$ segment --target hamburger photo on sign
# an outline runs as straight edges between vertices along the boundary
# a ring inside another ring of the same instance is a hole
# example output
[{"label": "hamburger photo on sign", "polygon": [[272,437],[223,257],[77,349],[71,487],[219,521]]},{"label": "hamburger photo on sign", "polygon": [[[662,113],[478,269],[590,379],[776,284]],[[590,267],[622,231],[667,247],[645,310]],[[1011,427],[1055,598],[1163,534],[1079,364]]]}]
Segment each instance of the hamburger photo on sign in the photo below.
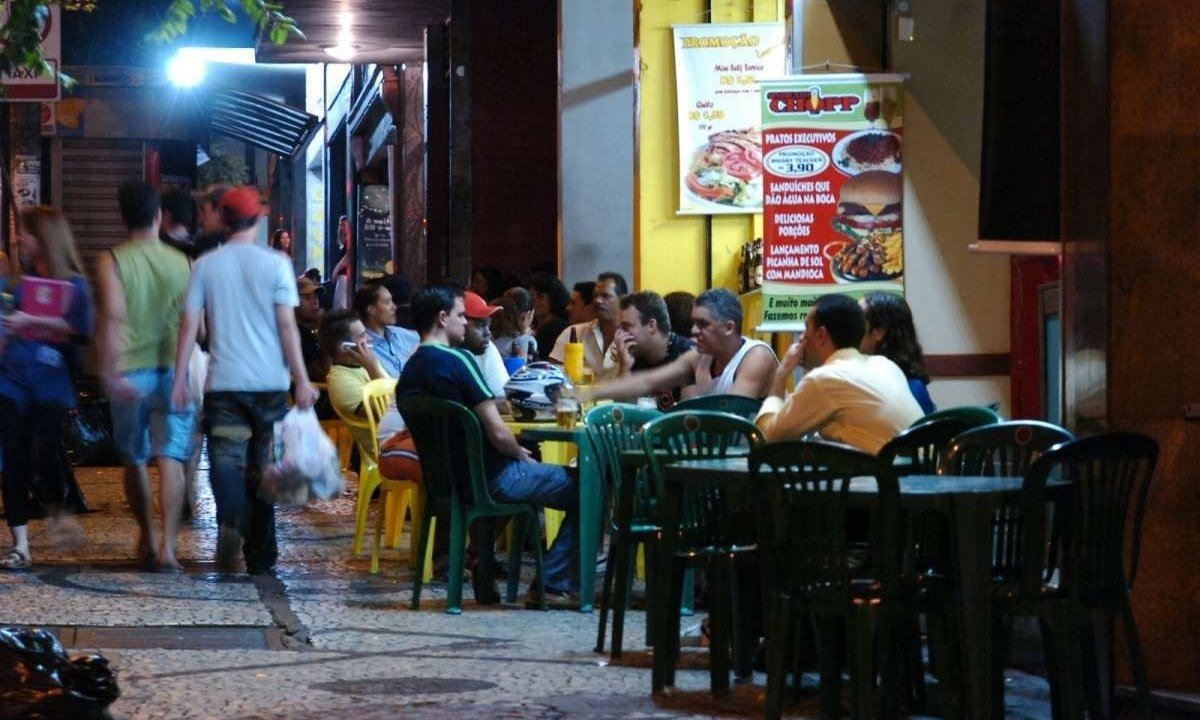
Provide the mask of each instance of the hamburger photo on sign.
[{"label": "hamburger photo on sign", "polygon": [[846,238],[844,243],[833,242],[826,245],[826,255],[830,258],[832,271],[835,277],[844,282],[892,279],[903,274],[902,225],[902,205],[903,185],[900,173],[881,170],[868,170],[849,177],[841,187],[836,215],[832,219],[833,228]]}]

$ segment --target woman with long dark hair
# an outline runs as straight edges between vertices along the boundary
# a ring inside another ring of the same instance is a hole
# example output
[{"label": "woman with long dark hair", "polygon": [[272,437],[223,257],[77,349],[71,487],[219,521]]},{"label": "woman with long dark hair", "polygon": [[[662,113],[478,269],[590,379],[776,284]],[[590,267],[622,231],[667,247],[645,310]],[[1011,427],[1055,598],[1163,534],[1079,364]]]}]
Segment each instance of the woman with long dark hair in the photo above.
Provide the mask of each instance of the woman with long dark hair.
[{"label": "woman with long dark hair", "polygon": [[875,292],[867,295],[861,301],[867,320],[867,330],[860,345],[860,351],[866,354],[882,355],[893,361],[905,373],[913,396],[926,414],[937,410],[926,388],[930,380],[916,332],[911,309],[901,296],[885,292]]},{"label": "woman with long dark hair", "polygon": [[92,307],[87,282],[84,278],[68,222],[59,210],[41,205],[24,212],[20,217],[19,264],[23,277],[14,284],[14,309],[5,311],[2,321],[4,332],[0,339],[0,437],[3,443],[5,464],[2,490],[6,519],[12,534],[13,548],[0,559],[0,569],[17,570],[29,567],[31,560],[28,537],[31,480],[36,473],[46,487],[52,527],[60,537],[79,534],[78,526],[60,518],[65,500],[63,455],[58,452],[64,417],[76,405],[73,372],[76,345],[86,343],[92,334]]},{"label": "woman with long dark hair", "polygon": [[290,258],[292,255],[293,246],[291,232],[287,229],[282,227],[275,230],[272,235],[270,246],[273,249],[284,253]]}]

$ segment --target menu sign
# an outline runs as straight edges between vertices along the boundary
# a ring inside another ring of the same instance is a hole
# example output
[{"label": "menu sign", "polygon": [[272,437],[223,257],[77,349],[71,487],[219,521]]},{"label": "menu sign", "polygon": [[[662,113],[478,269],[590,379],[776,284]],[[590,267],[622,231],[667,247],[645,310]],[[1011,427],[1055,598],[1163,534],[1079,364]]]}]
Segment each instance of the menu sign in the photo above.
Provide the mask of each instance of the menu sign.
[{"label": "menu sign", "polygon": [[358,241],[358,276],[365,281],[382,276],[388,263],[393,260],[393,246],[391,222],[389,185],[366,185],[360,189]]},{"label": "menu sign", "polygon": [[761,86],[762,139],[764,192],[763,327],[789,330],[802,324],[811,305],[822,295],[836,292],[858,297],[874,291],[903,292],[903,180],[902,175],[903,75],[815,74],[764,81]]},{"label": "menu sign", "polygon": [[679,137],[679,214],[741,214],[762,212],[763,183],[759,99],[759,80],[786,74],[786,36],[784,23],[747,23],[737,24],[673,25],[674,37]]}]

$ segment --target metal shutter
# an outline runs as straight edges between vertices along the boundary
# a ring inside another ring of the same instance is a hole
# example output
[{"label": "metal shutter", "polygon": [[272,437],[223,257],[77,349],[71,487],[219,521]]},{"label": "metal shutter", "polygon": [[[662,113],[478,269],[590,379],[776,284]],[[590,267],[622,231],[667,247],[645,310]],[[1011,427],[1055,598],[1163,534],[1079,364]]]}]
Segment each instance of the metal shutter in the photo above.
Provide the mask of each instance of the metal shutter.
[{"label": "metal shutter", "polygon": [[118,187],[127,180],[144,180],[144,143],[139,140],[116,140],[73,138],[63,138],[61,154],[62,180],[62,209],[71,223],[77,246],[89,278],[94,278],[95,259],[101,252],[125,240],[128,232],[121,218],[117,198]]}]

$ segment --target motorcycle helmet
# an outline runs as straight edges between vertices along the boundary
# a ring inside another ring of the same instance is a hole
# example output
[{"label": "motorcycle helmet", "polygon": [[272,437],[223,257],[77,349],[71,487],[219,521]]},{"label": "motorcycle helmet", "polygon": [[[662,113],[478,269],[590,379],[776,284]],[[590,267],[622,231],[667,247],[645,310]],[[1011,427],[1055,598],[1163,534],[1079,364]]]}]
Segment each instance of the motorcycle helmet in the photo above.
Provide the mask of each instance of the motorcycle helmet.
[{"label": "motorcycle helmet", "polygon": [[506,397],[512,407],[515,418],[521,421],[553,421],[555,417],[555,407],[564,390],[573,387],[561,367],[548,362],[534,362],[526,365],[513,374],[505,387]]}]

